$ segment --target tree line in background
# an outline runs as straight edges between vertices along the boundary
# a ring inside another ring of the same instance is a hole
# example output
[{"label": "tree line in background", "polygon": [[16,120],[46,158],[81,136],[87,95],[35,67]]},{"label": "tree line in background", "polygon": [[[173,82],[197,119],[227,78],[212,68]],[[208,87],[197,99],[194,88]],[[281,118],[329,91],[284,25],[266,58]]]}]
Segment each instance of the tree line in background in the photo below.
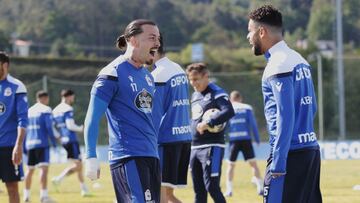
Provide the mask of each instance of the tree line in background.
[{"label": "tree line in background", "polygon": [[[247,32],[248,12],[263,4],[263,0],[185,0],[181,1],[173,0],[87,0],[75,0],[71,1],[55,0],[33,0],[29,1],[15,0],[0,0],[0,48],[10,50],[10,39],[15,38],[32,41],[34,45],[47,49],[47,56],[62,57],[99,57],[106,56],[106,49],[114,47],[116,38],[129,22],[138,18],[148,18],[154,20],[159,26],[166,41],[166,47],[170,50],[186,50],[189,44],[196,42],[201,42],[207,45],[211,55],[217,55],[216,50],[220,50],[224,53],[238,52],[240,48],[249,47],[246,38]],[[307,39],[311,41],[322,40],[334,40],[335,7],[334,0],[274,0],[270,2],[282,11],[284,16],[285,32],[287,38],[292,44],[298,40]],[[360,0],[345,0],[343,4],[344,42],[358,48],[360,44],[360,14],[358,10],[360,6]],[[234,63],[244,62],[238,58],[248,58],[237,56]],[[94,47],[97,51],[92,52],[90,47]]]},{"label": "tree line in background", "polygon": [[[27,84],[40,79],[43,75],[77,81],[93,81],[99,69],[109,61],[109,51],[119,54],[115,49],[115,40],[129,22],[138,18],[148,18],[154,20],[158,25],[165,38],[165,42],[170,58],[184,66],[191,62],[191,43],[203,43],[205,48],[205,61],[209,64],[212,72],[236,72],[243,71],[259,73],[242,83],[237,77],[232,80],[225,77],[217,81],[230,90],[240,88],[257,110],[257,117],[262,119],[262,102],[259,79],[260,71],[265,65],[263,58],[253,56],[246,38],[247,33],[248,13],[253,9],[263,4],[263,0],[142,0],[74,0],[70,1],[56,0],[0,0],[0,50],[12,51],[11,39],[31,40],[38,48],[31,51],[32,58],[13,58],[12,73],[19,76]],[[272,0],[272,4],[280,9],[284,15],[285,37],[290,46],[294,48],[298,40],[308,40],[308,46],[307,50],[300,50],[305,57],[318,50],[313,44],[318,40],[335,40],[335,0]],[[345,60],[346,112],[348,133],[354,138],[360,130],[360,114],[356,106],[360,101],[358,93],[360,70],[357,66],[359,59]],[[358,58],[360,54],[360,21],[360,0],[344,0],[343,5],[343,29],[346,56],[353,55]],[[336,72],[333,67],[334,59],[324,59],[324,102],[325,124],[327,135],[337,136],[337,111]],[[316,65],[314,61],[310,61],[315,69],[312,74],[316,84]],[[83,120],[84,115],[79,114],[78,120]],[[86,107],[87,103],[83,102],[79,106]],[[87,99],[88,91],[86,95],[82,98]]]}]

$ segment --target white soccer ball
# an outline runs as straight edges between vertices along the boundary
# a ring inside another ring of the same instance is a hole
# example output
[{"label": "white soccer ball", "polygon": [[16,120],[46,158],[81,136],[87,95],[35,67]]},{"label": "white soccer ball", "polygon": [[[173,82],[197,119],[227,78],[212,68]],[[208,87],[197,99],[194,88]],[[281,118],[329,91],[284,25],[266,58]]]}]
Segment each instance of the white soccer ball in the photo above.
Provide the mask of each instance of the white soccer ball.
[{"label": "white soccer ball", "polygon": [[[213,108],[211,109],[209,109],[203,114],[202,119],[203,121],[207,121],[211,119],[217,115],[220,111],[219,109]],[[225,128],[226,122],[223,123],[218,125],[212,126],[214,127],[209,127],[207,130],[212,133],[217,133],[221,131]]]}]

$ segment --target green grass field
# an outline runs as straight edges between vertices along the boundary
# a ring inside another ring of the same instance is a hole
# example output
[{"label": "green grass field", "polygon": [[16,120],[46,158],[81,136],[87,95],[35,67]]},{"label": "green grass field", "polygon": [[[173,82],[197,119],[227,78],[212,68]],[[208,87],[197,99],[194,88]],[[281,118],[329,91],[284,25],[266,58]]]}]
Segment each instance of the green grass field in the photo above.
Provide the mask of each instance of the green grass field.
[{"label": "green grass field", "polygon": [[[332,161],[322,161],[321,178],[321,188],[323,196],[323,202],[328,203],[353,203],[360,202],[360,191],[353,191],[353,186],[360,183],[360,160],[332,160]],[[71,176],[64,180],[60,186],[58,192],[49,181],[49,195],[60,203],[111,203],[115,199],[108,165],[102,164],[101,179],[95,182],[86,181],[92,193],[92,197],[81,197],[79,185],[75,176]],[[237,163],[234,185],[234,196],[226,199],[230,203],[247,203],[262,202],[261,198],[257,196],[255,187],[250,183],[251,173],[250,167],[245,163],[241,161]],[[185,203],[190,203],[194,201],[194,196],[191,179],[189,179],[189,186],[184,189],[176,190],[176,195]],[[31,199],[33,203],[39,202],[39,191],[38,174],[36,173],[33,180]],[[67,164],[52,164],[50,170],[49,180],[53,176],[58,174]],[[8,201],[6,191],[0,194],[0,202],[4,203]],[[265,171],[265,161],[259,161],[261,171]],[[223,172],[222,177],[222,189],[225,190],[225,177]],[[20,192],[22,197],[23,183],[20,183]],[[0,187],[1,190],[5,190],[4,183]],[[224,173],[226,164],[224,161],[223,171]],[[213,202],[210,197],[208,202]],[[93,187],[97,185],[99,187]]]}]

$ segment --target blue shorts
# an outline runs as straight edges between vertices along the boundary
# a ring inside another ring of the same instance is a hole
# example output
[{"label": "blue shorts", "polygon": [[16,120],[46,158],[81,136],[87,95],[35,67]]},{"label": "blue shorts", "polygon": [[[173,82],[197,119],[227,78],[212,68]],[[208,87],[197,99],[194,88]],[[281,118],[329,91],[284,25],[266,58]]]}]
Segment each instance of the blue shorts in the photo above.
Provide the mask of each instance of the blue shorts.
[{"label": "blue shorts", "polygon": [[36,148],[28,150],[27,154],[28,156],[27,164],[31,169],[31,167],[40,166],[44,166],[49,165],[49,147],[46,147],[42,148]]},{"label": "blue shorts", "polygon": [[119,160],[119,162],[115,163],[110,166],[114,189],[115,189],[116,197],[118,203],[127,203],[131,202],[146,203],[160,203],[160,195],[161,177],[159,159],[152,157],[132,157]]},{"label": "blue shorts", "polygon": [[319,149],[302,149],[298,150],[290,151],[288,155],[286,169],[287,173],[283,176],[272,178],[269,170],[272,160],[269,159],[264,180],[264,203],[322,203],[322,198],[319,185],[320,181],[320,166],[321,162]]},{"label": "blue shorts", "polygon": [[162,176],[162,186],[166,186],[174,188],[178,187],[187,186],[187,177],[189,164],[191,145],[191,143],[170,143],[168,144],[164,144],[159,146],[159,151],[160,161]]},{"label": "blue shorts", "polygon": [[24,176],[23,167],[22,169],[22,164],[21,164],[16,167],[13,165],[12,160],[12,155],[13,147],[1,147],[0,150],[0,160],[1,164],[0,171],[0,178],[2,181],[3,182],[12,182],[19,181],[23,180]]},{"label": "blue shorts", "polygon": [[71,143],[63,144],[63,146],[67,152],[67,157],[68,159],[81,160],[81,155],[80,151],[79,144],[78,142],[75,142]]}]

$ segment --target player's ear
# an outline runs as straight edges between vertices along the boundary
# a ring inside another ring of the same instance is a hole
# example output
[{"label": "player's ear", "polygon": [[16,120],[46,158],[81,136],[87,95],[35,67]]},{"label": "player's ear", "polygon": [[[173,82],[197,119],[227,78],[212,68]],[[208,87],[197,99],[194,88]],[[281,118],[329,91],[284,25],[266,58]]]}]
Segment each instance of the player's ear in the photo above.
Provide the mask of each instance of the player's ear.
[{"label": "player's ear", "polygon": [[265,37],[268,33],[268,31],[266,27],[262,26],[260,26],[259,29],[259,34],[260,38],[261,38]]}]

